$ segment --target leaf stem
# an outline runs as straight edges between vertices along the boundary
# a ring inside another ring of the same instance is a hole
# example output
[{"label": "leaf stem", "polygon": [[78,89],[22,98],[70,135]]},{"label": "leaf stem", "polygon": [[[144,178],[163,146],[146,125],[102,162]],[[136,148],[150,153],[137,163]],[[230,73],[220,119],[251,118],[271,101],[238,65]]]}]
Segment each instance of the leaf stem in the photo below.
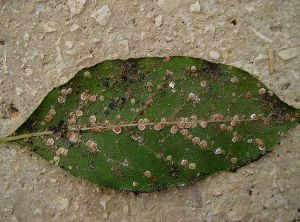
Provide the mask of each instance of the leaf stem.
[{"label": "leaf stem", "polygon": [[[138,121],[134,123],[117,124],[111,125],[97,125],[90,127],[72,127],[67,129],[70,131],[82,131],[99,130],[103,130],[112,129],[117,126],[122,127],[135,127],[139,125]],[[187,123],[192,123],[193,121],[169,121],[163,122],[160,121],[156,122],[144,122],[142,123],[146,126],[152,126],[157,124],[168,125],[176,125],[182,122]],[[204,121],[208,124],[217,123],[224,123],[232,121],[232,119],[228,119],[224,120],[202,120]],[[240,122],[259,121],[259,119],[243,119],[238,121],[240,121]],[[199,124],[203,121],[199,120],[201,121],[195,121],[198,125]]]},{"label": "leaf stem", "polygon": [[[69,131],[77,132],[82,131],[99,130],[101,130],[99,131],[112,129],[117,126],[122,127],[135,127],[139,125],[139,122],[136,122],[132,123],[127,123],[112,125],[98,125],[90,127],[69,127],[68,130]],[[43,132],[38,132],[26,134],[22,134],[20,135],[3,138],[0,138],[0,143],[10,142],[12,141],[33,137],[37,137],[45,135],[49,135],[53,134],[53,131],[41,131]],[[182,121],[160,121],[156,122],[144,122],[143,124],[146,126],[152,126],[157,124],[168,125],[175,125],[181,123]],[[204,121],[208,124],[217,123],[222,123],[229,122],[233,120],[232,118],[228,118],[230,119],[216,120],[205,120],[195,121],[198,125],[199,124],[203,121]],[[241,119],[240,122],[259,121],[259,119]],[[184,123],[192,123],[193,121],[183,121]]]},{"label": "leaf stem", "polygon": [[8,137],[2,138],[0,138],[0,143],[10,142],[12,141],[28,138],[32,137],[36,137],[46,135],[50,135],[54,133],[51,131],[41,131],[43,132],[38,132],[26,134],[23,134],[15,136]]}]

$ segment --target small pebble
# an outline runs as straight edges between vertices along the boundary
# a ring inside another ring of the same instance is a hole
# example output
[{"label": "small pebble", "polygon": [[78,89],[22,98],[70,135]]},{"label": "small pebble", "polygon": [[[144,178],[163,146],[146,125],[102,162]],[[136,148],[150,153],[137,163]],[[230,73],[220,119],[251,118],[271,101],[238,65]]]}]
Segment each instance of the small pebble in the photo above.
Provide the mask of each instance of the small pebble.
[{"label": "small pebble", "polygon": [[220,53],[217,51],[210,51],[210,55],[209,53],[211,59],[216,60],[218,60],[220,57]]},{"label": "small pebble", "polygon": [[191,13],[195,14],[200,13],[201,9],[201,7],[199,3],[199,1],[196,2],[190,5],[190,13]]},{"label": "small pebble", "polygon": [[163,23],[163,16],[162,15],[158,15],[155,19],[155,24],[157,27],[161,27]]}]

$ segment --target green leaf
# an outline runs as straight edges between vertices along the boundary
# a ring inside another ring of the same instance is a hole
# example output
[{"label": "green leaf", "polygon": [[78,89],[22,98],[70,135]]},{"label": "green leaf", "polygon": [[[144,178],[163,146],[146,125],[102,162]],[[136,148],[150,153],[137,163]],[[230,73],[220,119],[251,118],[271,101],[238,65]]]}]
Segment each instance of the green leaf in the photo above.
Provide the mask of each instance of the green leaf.
[{"label": "green leaf", "polygon": [[233,170],[249,162],[257,159],[274,148],[288,129],[297,125],[299,121],[299,112],[281,101],[259,81],[244,71],[233,67],[211,63],[198,59],[186,57],[173,57],[171,58],[147,58],[107,61],[81,71],[68,83],[51,91],[27,122],[23,124],[17,132],[18,136],[0,139],[2,142],[25,138],[26,139],[17,141],[24,145],[28,145],[32,150],[52,163],[61,166],[72,174],[103,186],[111,187],[116,189],[148,192],[174,186],[183,186],[209,175],[213,175],[221,171]]}]

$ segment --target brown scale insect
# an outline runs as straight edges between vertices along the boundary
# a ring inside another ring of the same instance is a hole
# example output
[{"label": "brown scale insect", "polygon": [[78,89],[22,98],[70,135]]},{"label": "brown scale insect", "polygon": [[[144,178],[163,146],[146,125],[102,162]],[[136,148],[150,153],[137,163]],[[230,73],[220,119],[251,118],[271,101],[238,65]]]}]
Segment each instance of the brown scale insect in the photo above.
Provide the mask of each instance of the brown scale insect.
[{"label": "brown scale insect", "polygon": [[59,96],[57,101],[59,102],[57,103],[64,104],[66,101],[65,97],[61,96]]},{"label": "brown scale insect", "polygon": [[140,131],[144,131],[146,128],[146,126],[144,122],[139,122],[138,124],[138,128]]},{"label": "brown scale insect", "polygon": [[131,135],[131,138],[135,141],[139,143],[144,143],[144,137],[137,135]]},{"label": "brown scale insect", "polygon": [[89,121],[92,123],[96,123],[97,120],[95,115],[93,115],[89,117]]},{"label": "brown scale insect", "polygon": [[52,115],[47,114],[46,116],[45,114],[44,120],[46,123],[50,123],[52,121],[53,117]]},{"label": "brown scale insect", "polygon": [[116,120],[120,120],[121,119],[121,115],[119,114],[117,114],[115,118]]},{"label": "brown scale insect", "polygon": [[249,91],[247,91],[244,95],[244,97],[248,99],[252,98],[252,93]]},{"label": "brown scale insect", "polygon": [[184,122],[184,128],[191,128],[192,127],[192,123],[188,120]]},{"label": "brown scale insect", "polygon": [[232,126],[228,126],[227,129],[228,132],[233,132],[234,128]]},{"label": "brown scale insect", "polygon": [[192,114],[191,117],[192,122],[193,121],[197,121],[198,117],[196,114]]},{"label": "brown scale insect", "polygon": [[122,130],[120,126],[118,125],[116,126],[114,126],[112,130],[113,130],[114,133],[119,134],[120,134]]},{"label": "brown scale insect", "polygon": [[96,102],[97,98],[96,95],[91,95],[88,97],[88,101],[93,103]]},{"label": "brown scale insect", "polygon": [[204,140],[202,140],[199,144],[200,147],[203,148],[207,148],[208,145],[206,141]]},{"label": "brown scale insect", "polygon": [[196,164],[194,163],[190,163],[188,166],[188,168],[193,170],[196,169]]},{"label": "brown scale insect", "polygon": [[206,128],[208,124],[208,122],[206,121],[201,121],[200,125],[202,128]]},{"label": "brown scale insect", "polygon": [[200,144],[201,140],[199,137],[193,137],[192,140],[193,143],[196,144]]},{"label": "brown scale insect", "polygon": [[75,114],[73,115],[67,120],[68,124],[73,125],[77,123],[77,119]]},{"label": "brown scale insect", "polygon": [[49,115],[54,116],[56,115],[56,111],[54,109],[50,109],[48,113]]},{"label": "brown scale insect", "polygon": [[192,140],[193,139],[193,135],[189,134],[187,137],[188,140]]},{"label": "brown scale insect", "polygon": [[145,171],[144,174],[145,177],[150,178],[152,174],[151,173],[150,171]]},{"label": "brown scale insect", "polygon": [[206,88],[207,86],[207,82],[208,81],[204,80],[202,81],[201,81],[200,85],[202,86],[200,87]]},{"label": "brown scale insect", "polygon": [[75,114],[77,117],[81,117],[83,115],[83,111],[79,110],[77,110],[76,109]]},{"label": "brown scale insect", "polygon": [[53,138],[49,138],[46,142],[46,144],[50,146],[54,145],[54,139]]},{"label": "brown scale insect", "polygon": [[97,143],[93,142],[95,141],[89,140],[86,142],[86,146],[88,146],[93,154],[95,154],[99,151],[98,148]]},{"label": "brown scale insect", "polygon": [[233,157],[235,158],[231,158],[231,162],[232,164],[236,164],[237,162],[237,158]]},{"label": "brown scale insect", "polygon": [[66,136],[70,142],[75,143],[78,141],[79,137],[78,133],[72,132],[68,132]]},{"label": "brown scale insect", "polygon": [[183,120],[177,123],[178,128],[183,129],[185,125],[185,122]]},{"label": "brown scale insect", "polygon": [[160,123],[158,123],[153,126],[154,130],[158,131],[162,129],[162,124]]},{"label": "brown scale insect", "polygon": [[178,127],[174,125],[174,126],[171,127],[170,131],[172,134],[176,134],[178,131]]},{"label": "brown scale insect", "polygon": [[157,87],[158,92],[159,91],[162,91],[165,87],[165,85],[163,84],[159,84]]},{"label": "brown scale insect", "polygon": [[183,166],[188,166],[188,160],[184,159],[180,161],[182,162],[180,164]]},{"label": "brown scale insect", "polygon": [[171,57],[169,56],[165,56],[167,57],[164,57],[163,61],[165,62],[169,62],[171,59]]},{"label": "brown scale insect", "polygon": [[83,92],[80,96],[80,98],[82,101],[86,101],[88,99],[89,95],[87,92]]},{"label": "brown scale insect", "polygon": [[264,88],[260,88],[258,91],[259,96],[260,95],[264,95],[266,93],[266,89]]},{"label": "brown scale insect", "polygon": [[221,129],[219,130],[225,131],[227,128],[225,124],[221,124],[219,128]]},{"label": "brown scale insect", "polygon": [[238,136],[234,136],[232,139],[232,142],[235,143],[239,141],[239,137]]},{"label": "brown scale insect", "polygon": [[149,93],[153,91],[153,84],[151,82],[147,82],[146,86],[147,90]]},{"label": "brown scale insect", "polygon": [[180,130],[180,132],[183,136],[187,137],[189,134],[188,130],[184,129]]}]

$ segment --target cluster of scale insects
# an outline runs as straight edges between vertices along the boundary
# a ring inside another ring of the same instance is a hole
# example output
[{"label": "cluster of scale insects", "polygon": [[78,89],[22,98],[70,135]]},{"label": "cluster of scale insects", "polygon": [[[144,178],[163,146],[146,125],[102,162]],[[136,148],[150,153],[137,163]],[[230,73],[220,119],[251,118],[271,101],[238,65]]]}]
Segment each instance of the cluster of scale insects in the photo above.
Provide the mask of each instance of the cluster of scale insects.
[{"label": "cluster of scale insects", "polygon": [[[66,138],[72,143],[76,143],[81,142],[81,138],[80,131],[85,127],[89,130],[95,132],[101,132],[111,130],[117,135],[122,133],[122,128],[130,127],[136,127],[139,131],[143,131],[148,128],[158,131],[162,130],[168,127],[171,134],[180,134],[185,138],[201,149],[206,149],[210,146],[207,141],[191,134],[188,129],[192,129],[198,127],[206,128],[210,124],[218,124],[220,131],[226,131],[233,134],[232,141],[233,143],[237,143],[242,137],[236,132],[234,132],[234,127],[246,120],[255,121],[259,120],[264,121],[263,115],[259,114],[253,114],[248,117],[236,115],[232,117],[227,117],[220,114],[213,114],[209,120],[198,120],[198,116],[194,114],[188,118],[180,118],[175,121],[163,118],[158,122],[151,122],[149,119],[145,118],[129,124],[121,121],[121,124],[112,124],[107,120],[105,120],[103,125],[99,125],[96,115],[91,115],[88,119],[90,123],[90,127],[82,126],[76,126],[77,119],[84,115],[83,111],[79,109],[71,114],[68,120],[69,129],[66,134]],[[87,92],[83,92],[80,96],[80,101],[84,104],[95,103],[97,100],[104,101],[104,95],[97,96]],[[67,98],[72,92],[72,88],[62,89],[57,99],[58,103],[63,104],[65,103]],[[68,149],[61,147],[55,150],[56,155],[53,160],[54,163],[58,164],[60,155],[68,156]],[[84,143],[90,149],[91,153],[96,154],[100,151],[97,143],[90,139]],[[248,139],[247,142],[257,145],[260,150],[265,150],[265,144],[261,139],[257,138],[253,139]],[[49,124],[57,113],[54,109],[50,109],[48,113],[44,116],[44,121]],[[193,103],[194,105],[200,102],[199,96],[191,92],[187,96],[187,101]],[[182,159],[179,164],[192,170],[193,170],[197,167],[195,163],[190,163],[187,159]],[[139,143],[144,143],[144,137],[131,133],[130,138]],[[267,93],[270,97],[274,93],[270,91],[267,92],[264,88],[260,88],[257,93],[260,95],[264,95]],[[152,105],[153,101],[152,97],[148,97],[146,104],[146,107],[141,107],[144,109]],[[224,154],[224,150],[220,147],[219,147],[213,151],[217,155]],[[175,84],[172,80],[168,85],[172,92],[176,92]],[[48,138],[46,144],[53,147],[55,142],[53,138]],[[147,169],[143,174],[145,177],[150,178],[154,175]],[[148,82],[146,86],[148,92],[152,92],[152,85]],[[247,98],[251,98],[252,94],[248,91],[243,95]],[[237,164],[237,158],[232,156],[231,160],[232,164]],[[207,81],[203,80],[200,85],[203,87],[207,87]],[[239,80],[235,76],[231,80],[232,83],[237,83]],[[115,116],[115,120],[120,121],[122,118],[120,114]],[[136,102],[134,98],[130,98],[130,102],[133,106]],[[90,77],[90,74],[87,70],[84,74],[86,77]],[[169,155],[165,160],[172,161],[172,156]],[[192,66],[189,70],[195,71],[196,67]],[[59,139],[60,137],[59,133],[53,136]],[[133,181],[133,186],[138,186],[137,182]],[[133,109],[130,111],[140,111]]]}]

